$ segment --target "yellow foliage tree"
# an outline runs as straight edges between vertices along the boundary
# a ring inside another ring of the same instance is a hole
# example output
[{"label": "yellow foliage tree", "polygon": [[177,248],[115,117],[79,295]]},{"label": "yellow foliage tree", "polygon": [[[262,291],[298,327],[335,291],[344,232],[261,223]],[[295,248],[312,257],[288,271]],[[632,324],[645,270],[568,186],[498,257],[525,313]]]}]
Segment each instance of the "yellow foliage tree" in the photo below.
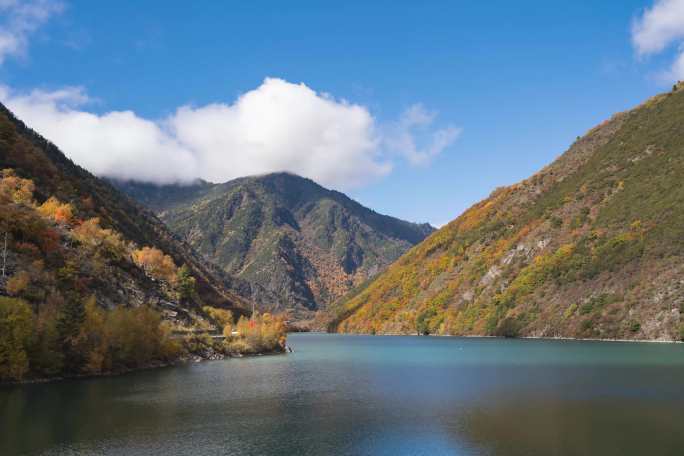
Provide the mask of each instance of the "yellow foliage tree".
[{"label": "yellow foliage tree", "polygon": [[80,329],[78,349],[86,361],[83,370],[88,373],[99,373],[143,366],[152,361],[168,361],[176,358],[180,352],[180,346],[171,336],[171,329],[167,323],[162,321],[160,314],[149,307],[129,308],[121,307],[108,311],[98,306],[95,297],[91,296],[85,303],[85,317]]},{"label": "yellow foliage tree", "polygon": [[28,350],[31,344],[34,331],[34,315],[27,303],[18,299],[0,297],[0,379],[21,380],[29,370]]},{"label": "yellow foliage tree", "polygon": [[33,194],[35,187],[33,181],[17,177],[13,169],[4,169],[1,174],[0,183],[0,199],[20,204],[32,205],[33,201]]},{"label": "yellow foliage tree", "polygon": [[208,306],[204,306],[203,309],[209,316],[222,326],[232,325],[233,321],[233,316],[231,311],[224,309]]},{"label": "yellow foliage tree", "polygon": [[70,203],[63,203],[54,197],[51,197],[38,207],[38,211],[44,216],[51,219],[60,224],[68,224],[72,222],[74,210]]},{"label": "yellow foliage tree", "polygon": [[162,321],[159,313],[148,307],[129,309],[119,307],[108,314],[107,319],[107,326],[109,330],[109,345],[113,365],[132,367],[139,367],[153,360],[171,360],[178,356],[181,347],[171,336],[171,329],[169,325]]},{"label": "yellow foliage tree", "polygon": [[120,234],[110,229],[105,229],[101,227],[99,218],[95,217],[84,221],[77,226],[72,231],[73,237],[81,243],[94,249],[103,248],[117,256],[123,256],[128,249],[126,243],[123,239]]},{"label": "yellow foliage tree", "polygon": [[171,257],[155,247],[148,247],[146,246],[141,249],[134,250],[131,255],[134,263],[143,269],[146,273],[155,278],[165,280],[171,283],[175,283],[177,276],[177,268]]},{"label": "yellow foliage tree", "polygon": [[85,370],[90,373],[100,373],[111,369],[111,357],[109,353],[109,340],[110,332],[106,325],[107,321],[107,313],[97,305],[95,296],[92,296],[86,300],[85,307],[85,315],[81,330],[84,347],[86,363]]},{"label": "yellow foliage tree", "polygon": [[285,348],[286,338],[286,330],[283,318],[279,316],[274,316],[268,313],[262,314],[255,313],[252,317],[248,319],[243,316],[239,320],[235,328],[237,335],[232,334],[233,326],[228,324],[224,329],[228,351],[239,353],[260,353],[265,352],[280,351]]}]

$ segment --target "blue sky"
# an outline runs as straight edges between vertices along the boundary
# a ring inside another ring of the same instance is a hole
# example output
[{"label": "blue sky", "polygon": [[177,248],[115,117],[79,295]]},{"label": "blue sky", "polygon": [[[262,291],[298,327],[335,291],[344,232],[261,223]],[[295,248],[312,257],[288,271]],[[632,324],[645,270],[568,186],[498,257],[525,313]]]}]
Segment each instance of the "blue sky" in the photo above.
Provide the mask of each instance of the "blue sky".
[{"label": "blue sky", "polygon": [[[645,10],[683,3],[678,1],[535,1],[443,2],[357,1],[335,2],[201,2],[201,8],[188,2],[158,1],[134,2],[50,1],[35,2],[41,7],[57,6],[28,29],[12,26],[12,7],[5,8],[5,30],[20,35],[22,43],[5,54],[0,70],[5,102],[68,152],[79,138],[52,138],[39,127],[51,118],[32,107],[38,89],[44,100],[61,90],[71,90],[69,102],[55,110],[103,115],[129,111],[136,117],[168,129],[168,118],[179,119],[178,109],[185,106],[193,114],[192,121],[217,122],[210,139],[195,138],[206,130],[197,129],[175,136],[194,139],[195,144],[227,144],[233,161],[244,138],[233,126],[220,123],[234,119],[251,130],[254,117],[229,111],[240,95],[262,88],[267,77],[288,82],[281,89],[295,92],[300,82],[315,94],[301,93],[302,98],[326,95],[338,107],[330,107],[330,123],[348,125],[354,133],[340,135],[348,143],[335,152],[339,165],[321,172],[323,183],[339,188],[375,210],[414,221],[444,224],[496,188],[527,177],[562,153],[580,135],[615,112],[630,108],[652,95],[668,89],[677,75],[669,70],[677,56],[680,36],[673,32],[653,38],[657,43],[644,51],[635,44],[633,24],[644,21]],[[277,131],[275,143],[291,131],[286,152],[272,145],[269,154],[284,153],[299,161],[296,148],[316,147],[316,140],[293,137],[317,132],[270,125],[265,131]],[[149,166],[165,167],[164,156],[183,146],[164,144]],[[415,142],[420,159],[390,149],[403,149],[398,137]],[[402,119],[417,106],[423,119],[403,128]],[[225,117],[210,117],[205,107],[214,103],[223,104]],[[224,131],[240,138],[223,143],[214,137]],[[353,118],[345,109],[357,104],[363,111]],[[235,170],[255,170],[242,162],[232,166]],[[448,137],[443,144],[434,143],[440,132]],[[320,168],[311,164],[309,174],[315,178]],[[146,154],[147,146],[142,146],[134,155]],[[270,154],[268,164],[280,162]],[[353,135],[364,128],[359,140]],[[363,143],[373,137],[373,146]]]}]

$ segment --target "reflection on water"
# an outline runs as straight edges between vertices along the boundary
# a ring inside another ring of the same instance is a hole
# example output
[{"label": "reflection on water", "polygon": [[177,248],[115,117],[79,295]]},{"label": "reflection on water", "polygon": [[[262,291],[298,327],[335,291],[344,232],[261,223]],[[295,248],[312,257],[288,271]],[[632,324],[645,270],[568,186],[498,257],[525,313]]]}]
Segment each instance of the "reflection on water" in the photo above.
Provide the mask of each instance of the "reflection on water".
[{"label": "reflection on water", "polygon": [[0,388],[0,454],[121,454],[208,455],[315,454],[408,454],[575,455],[684,454],[684,345],[408,337],[380,337],[297,334],[289,336],[296,353],[280,356],[210,362],[136,373],[127,376]]}]

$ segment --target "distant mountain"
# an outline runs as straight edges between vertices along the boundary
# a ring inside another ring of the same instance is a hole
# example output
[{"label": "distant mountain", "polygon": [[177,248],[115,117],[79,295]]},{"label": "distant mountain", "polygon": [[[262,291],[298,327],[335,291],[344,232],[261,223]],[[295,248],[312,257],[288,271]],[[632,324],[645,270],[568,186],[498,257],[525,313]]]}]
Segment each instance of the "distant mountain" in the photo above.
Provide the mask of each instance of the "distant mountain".
[{"label": "distant mountain", "polygon": [[[170,256],[177,266],[186,265],[196,280],[197,295],[182,305],[197,309],[206,304],[234,310],[241,314],[252,305],[227,287],[228,280],[223,273],[200,259],[190,246],[182,242],[160,221],[150,212],[107,183],[71,162],[57,147],[27,127],[0,103],[0,170],[8,169],[19,178],[32,181],[34,202],[24,205],[9,200],[0,217],[0,221],[11,236],[9,246],[8,271],[15,272],[32,256],[22,254],[21,249],[34,249],[27,244],[35,244],[41,249],[40,243],[45,233],[63,238],[58,241],[63,244],[56,252],[42,253],[41,261],[51,275],[50,267],[64,267],[64,263],[71,254],[69,250],[73,245],[69,232],[86,220],[97,218],[100,229],[111,230],[126,243],[131,243],[140,248],[145,246],[157,248]],[[118,305],[135,305],[146,301],[163,299],[159,284],[128,264],[112,261],[109,265],[112,273],[121,274],[119,283],[114,277],[105,277],[85,271],[78,272],[83,282],[93,284],[83,288],[82,294],[95,293],[100,301],[110,307]],[[51,198],[69,205],[73,214],[72,219],[59,223],[50,222],[50,217],[40,219],[40,212],[33,210]],[[46,283],[44,293],[60,283]],[[85,253],[80,252],[84,263],[90,259]],[[45,231],[40,236],[27,230]],[[8,214],[16,210],[14,219]],[[27,220],[17,218],[23,213]]]},{"label": "distant mountain", "polygon": [[654,97],[631,111],[615,115],[580,138],[561,157],[535,175],[513,186],[497,189],[488,197],[416,246],[365,287],[354,292],[336,305],[337,318],[330,328],[341,332],[527,336],[674,340],[684,337],[684,110],[684,87],[681,83],[670,92]]},{"label": "distant mountain", "polygon": [[119,188],[151,209],[181,238],[237,279],[236,286],[265,309],[279,311],[290,310],[295,319],[310,318],[313,312],[322,308],[379,272],[412,246],[422,240],[434,230],[430,225],[411,223],[376,213],[338,192],[326,189],[309,179],[286,173],[277,173],[260,176],[241,178],[219,185],[200,181],[188,186],[175,185],[159,186],[135,183],[115,183]]}]

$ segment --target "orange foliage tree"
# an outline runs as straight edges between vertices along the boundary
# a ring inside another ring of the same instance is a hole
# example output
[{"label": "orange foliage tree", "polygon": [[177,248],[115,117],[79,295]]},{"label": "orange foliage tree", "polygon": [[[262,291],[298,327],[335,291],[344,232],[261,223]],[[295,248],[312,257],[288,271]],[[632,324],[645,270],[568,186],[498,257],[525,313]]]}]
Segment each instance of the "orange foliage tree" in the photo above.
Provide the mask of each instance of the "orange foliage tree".
[{"label": "orange foliage tree", "polygon": [[60,224],[69,224],[72,222],[74,210],[70,203],[63,203],[54,197],[51,197],[36,209],[44,216],[51,219]]},{"label": "orange foliage tree", "polygon": [[160,250],[154,247],[148,247],[146,246],[141,249],[134,250],[131,255],[134,263],[143,269],[146,273],[155,278],[165,280],[171,283],[175,283],[177,276],[177,268],[172,258]]}]

